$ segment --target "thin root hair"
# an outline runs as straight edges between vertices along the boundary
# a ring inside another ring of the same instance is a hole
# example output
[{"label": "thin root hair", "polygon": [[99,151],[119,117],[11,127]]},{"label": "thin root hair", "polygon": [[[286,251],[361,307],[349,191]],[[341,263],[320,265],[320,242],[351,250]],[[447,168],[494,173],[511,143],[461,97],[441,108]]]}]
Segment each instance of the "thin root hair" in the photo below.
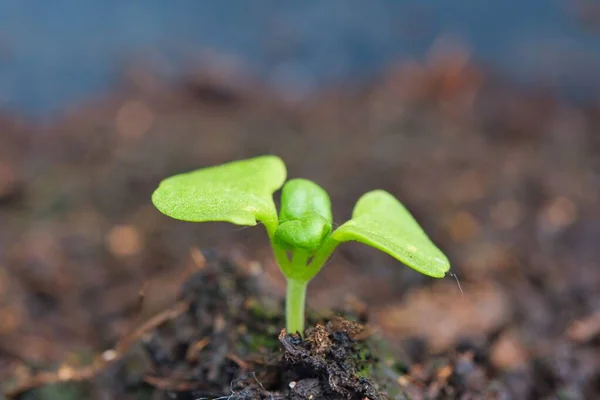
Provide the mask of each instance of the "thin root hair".
[{"label": "thin root hair", "polygon": [[448,276],[449,275],[455,278],[457,285],[461,293],[461,296],[464,297],[464,293],[461,286],[459,279],[457,274],[450,272],[448,272]]}]

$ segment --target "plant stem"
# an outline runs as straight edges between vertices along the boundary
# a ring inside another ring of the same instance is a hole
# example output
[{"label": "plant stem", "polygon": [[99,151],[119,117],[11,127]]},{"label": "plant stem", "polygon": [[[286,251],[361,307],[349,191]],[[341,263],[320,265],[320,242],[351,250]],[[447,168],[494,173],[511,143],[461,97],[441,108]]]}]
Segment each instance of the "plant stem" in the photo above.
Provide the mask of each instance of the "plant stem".
[{"label": "plant stem", "polygon": [[325,240],[308,266],[307,270],[310,271],[306,277],[306,279],[310,280],[318,273],[328,260],[339,243],[335,240],[329,235]]},{"label": "plant stem", "polygon": [[302,276],[306,274],[306,269],[307,265],[306,265],[309,255],[307,251],[300,249],[296,249],[293,253],[291,262],[294,273],[298,274]]},{"label": "plant stem", "polygon": [[305,305],[306,291],[308,282],[292,279],[288,279],[287,282],[286,305],[286,329],[289,334],[299,332],[302,336],[304,331]]}]

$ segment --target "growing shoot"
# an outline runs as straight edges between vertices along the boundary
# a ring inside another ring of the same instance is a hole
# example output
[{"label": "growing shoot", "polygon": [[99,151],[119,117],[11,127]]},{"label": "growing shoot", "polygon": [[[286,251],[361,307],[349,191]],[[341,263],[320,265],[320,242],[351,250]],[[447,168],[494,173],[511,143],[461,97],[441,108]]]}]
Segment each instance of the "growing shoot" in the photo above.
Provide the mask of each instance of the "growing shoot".
[{"label": "growing shoot", "polygon": [[[162,181],[152,196],[153,203],[161,212],[175,219],[195,222],[224,221],[239,225],[253,226],[260,222],[265,226],[277,262],[287,281],[286,310],[286,330],[291,333],[303,333],[305,301],[307,285],[323,267],[336,248],[343,242],[357,241],[381,250],[421,273],[436,278],[443,277],[450,267],[448,259],[432,242],[406,208],[391,194],[382,190],[376,190],[365,193],[356,203],[351,218],[336,229],[332,229],[332,215],[330,198],[326,191],[314,182],[304,179],[293,179],[286,182],[286,168],[284,162],[276,156],[262,156],[244,160],[236,161],[173,176]],[[273,193],[282,188],[279,214],[273,200]]]}]

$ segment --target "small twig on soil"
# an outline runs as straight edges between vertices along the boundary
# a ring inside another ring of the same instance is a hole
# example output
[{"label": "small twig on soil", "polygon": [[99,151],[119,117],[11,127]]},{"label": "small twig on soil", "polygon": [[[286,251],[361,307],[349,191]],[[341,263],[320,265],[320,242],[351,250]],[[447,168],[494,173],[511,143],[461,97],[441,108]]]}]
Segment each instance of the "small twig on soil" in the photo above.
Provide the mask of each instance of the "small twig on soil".
[{"label": "small twig on soil", "polygon": [[244,370],[248,370],[250,368],[249,367],[248,363],[241,359],[237,356],[234,354],[230,353],[226,355],[226,359],[227,358],[235,363],[241,368]]},{"label": "small twig on soil", "polygon": [[258,379],[256,375],[256,372],[252,372],[252,374],[257,383],[259,384],[264,391],[266,391],[265,387],[263,385]]},{"label": "small twig on soil", "polygon": [[188,349],[185,357],[188,362],[193,362],[197,361],[198,355],[199,352],[203,349],[210,343],[210,339],[209,337],[205,337],[191,345]]},{"label": "small twig on soil", "polygon": [[91,365],[79,368],[73,368],[64,364],[57,372],[41,372],[30,377],[5,393],[7,397],[12,398],[20,395],[28,391],[44,385],[58,383],[83,381],[93,378],[111,364],[121,359],[130,347],[146,333],[152,330],[167,321],[176,318],[188,310],[190,304],[186,301],[181,301],[173,306],[155,315],[137,328],[132,330],[122,338],[112,350],[107,350],[97,357]]},{"label": "small twig on soil", "polygon": [[132,343],[140,338],[147,332],[157,327],[168,320],[174,319],[181,315],[189,309],[189,301],[180,301],[173,306],[155,315],[129,334],[123,337],[115,347],[115,351],[121,355],[132,345]]},{"label": "small twig on soil", "polygon": [[143,379],[145,382],[157,388],[162,390],[175,391],[189,391],[197,389],[199,387],[197,383],[186,381],[179,381],[173,380],[169,378],[163,378],[154,376],[146,375]]}]

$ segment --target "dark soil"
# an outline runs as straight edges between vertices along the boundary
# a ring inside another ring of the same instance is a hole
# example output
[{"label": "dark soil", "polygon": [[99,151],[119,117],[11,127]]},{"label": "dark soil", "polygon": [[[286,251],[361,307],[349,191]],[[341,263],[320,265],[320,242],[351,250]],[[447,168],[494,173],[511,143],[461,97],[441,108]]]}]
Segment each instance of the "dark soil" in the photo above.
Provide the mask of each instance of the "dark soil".
[{"label": "dark soil", "polygon": [[[0,391],[11,391],[21,382],[44,387],[25,393],[22,397],[47,399],[166,398],[235,398],[254,391],[264,398],[309,394],[325,398],[386,395],[391,399],[416,398],[600,399],[600,246],[599,107],[565,104],[546,92],[525,91],[509,87],[459,57],[451,56],[432,65],[402,64],[369,86],[326,89],[300,103],[285,101],[253,82],[199,74],[172,88],[137,70],[112,97],[83,106],[48,127],[32,126],[15,116],[0,116]],[[331,193],[336,223],[344,222],[360,194],[375,188],[387,189],[401,199],[450,258],[463,292],[451,275],[443,280],[431,280],[364,246],[345,244],[309,287],[309,306],[323,314],[311,317],[312,330],[306,341],[284,335],[280,340],[283,280],[272,257],[262,228],[237,229],[225,224],[188,224],[166,218],[152,207],[149,196],[161,178],[186,170],[265,153],[275,153],[287,161],[290,176],[314,179]],[[354,336],[326,311],[334,308],[351,320],[366,324],[366,333]],[[196,247],[215,248],[227,262],[208,260]],[[42,385],[56,377],[77,382],[59,385]]]},{"label": "dark soil", "polygon": [[132,349],[121,352],[117,361],[108,363],[93,376],[67,383],[61,381],[71,381],[81,371],[74,368],[66,379],[56,375],[56,385],[44,384],[38,389],[16,387],[8,391],[9,396],[22,399],[54,398],[58,396],[131,399],[149,396],[154,399],[321,399],[383,399],[387,398],[370,378],[371,372],[379,361],[373,357],[367,341],[356,338],[365,332],[363,325],[337,317],[324,325],[320,324],[308,329],[305,339],[295,335],[289,335],[283,330],[277,335],[283,321],[279,310],[267,310],[257,291],[256,278],[251,272],[225,261],[212,260],[184,284],[180,299],[185,305],[184,312],[144,333]]},{"label": "dark soil", "polygon": [[[184,283],[178,304],[184,305],[181,310],[155,327],[138,334],[139,340],[126,350],[115,349],[115,361],[104,363],[93,375],[85,376],[88,367],[62,367],[53,378],[40,385],[32,384],[30,376],[7,391],[9,397],[25,400],[62,398],[177,399],[312,399],[353,400],[401,398],[508,398],[509,392],[502,383],[488,379],[486,358],[474,346],[464,343],[451,354],[434,356],[433,362],[404,364],[389,353],[386,343],[369,332],[362,323],[334,316],[327,322],[316,322],[307,329],[305,337],[287,334],[284,329],[276,335],[283,321],[277,309],[269,309],[251,271],[229,262],[214,258],[205,264]],[[415,342],[406,347],[419,359],[428,359],[422,343]],[[361,320],[365,315],[352,315],[353,319]],[[314,322],[319,316],[311,315]]]}]

